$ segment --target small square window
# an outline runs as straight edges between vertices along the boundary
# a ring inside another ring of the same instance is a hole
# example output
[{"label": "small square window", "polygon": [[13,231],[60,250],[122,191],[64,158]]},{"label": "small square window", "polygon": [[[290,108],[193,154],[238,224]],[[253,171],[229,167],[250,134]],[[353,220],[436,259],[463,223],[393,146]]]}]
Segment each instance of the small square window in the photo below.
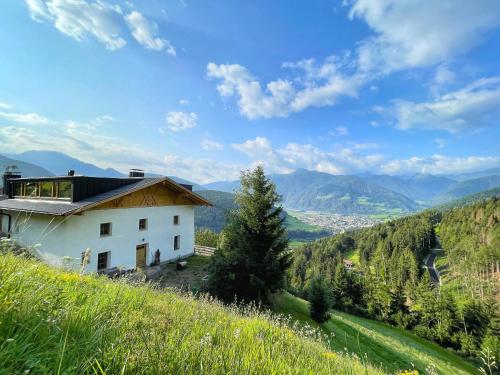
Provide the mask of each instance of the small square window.
[{"label": "small square window", "polygon": [[139,229],[140,231],[145,230],[147,230],[147,219],[145,218],[139,220]]},{"label": "small square window", "polygon": [[174,250],[179,250],[180,248],[180,235],[176,235],[175,237],[174,235]]},{"label": "small square window", "polygon": [[106,236],[110,236],[111,234],[111,223],[101,223],[100,226],[100,236],[102,237]]},{"label": "small square window", "polygon": [[109,257],[110,253],[109,251],[107,252],[98,253],[97,268],[98,272],[100,270],[103,270],[109,268]]},{"label": "small square window", "polygon": [[175,225],[179,225],[180,221],[179,219],[179,215],[175,215],[173,218],[173,224]]}]

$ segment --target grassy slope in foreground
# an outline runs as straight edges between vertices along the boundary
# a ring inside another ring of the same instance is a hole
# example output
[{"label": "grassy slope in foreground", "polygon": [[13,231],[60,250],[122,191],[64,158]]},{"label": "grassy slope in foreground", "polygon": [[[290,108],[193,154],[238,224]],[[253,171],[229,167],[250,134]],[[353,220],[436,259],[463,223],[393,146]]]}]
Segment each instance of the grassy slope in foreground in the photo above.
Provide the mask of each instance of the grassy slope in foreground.
[{"label": "grassy slope in foreground", "polygon": [[[435,344],[414,335],[407,331],[379,322],[336,311],[332,311],[330,320],[325,323],[319,325],[328,335],[335,334],[331,342],[331,348],[335,351],[345,350],[367,358],[371,364],[380,364],[389,371],[393,372],[402,369],[412,369],[412,363],[420,373],[427,373],[426,369],[429,365],[433,364],[440,374],[474,374],[478,373],[477,369],[471,364],[457,355]],[[289,314],[293,319],[315,326],[319,326],[309,318],[308,309],[308,302],[288,294],[276,298],[275,305],[276,311],[285,314]]]},{"label": "grassy slope in foreground", "polygon": [[80,374],[84,373],[109,374],[258,374],[305,373],[318,374],[339,373],[343,374],[380,373],[370,367],[366,369],[357,359],[330,352],[324,344],[295,334],[282,320],[270,320],[267,316],[253,312],[243,315],[234,308],[227,308],[211,301],[197,300],[168,291],[162,292],[147,286],[134,286],[108,280],[103,277],[87,276],[61,271],[39,263],[10,255],[0,255],[0,374],[26,373],[47,374]]}]

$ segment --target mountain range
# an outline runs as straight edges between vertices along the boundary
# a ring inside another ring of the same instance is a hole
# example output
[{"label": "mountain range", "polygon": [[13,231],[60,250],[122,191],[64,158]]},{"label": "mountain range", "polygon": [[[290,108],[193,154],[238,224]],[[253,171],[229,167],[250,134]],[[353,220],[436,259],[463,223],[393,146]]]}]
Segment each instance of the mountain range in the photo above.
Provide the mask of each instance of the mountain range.
[{"label": "mountain range", "polygon": [[[55,175],[44,168],[37,165],[10,158],[2,155],[0,155],[0,171],[4,171],[9,167],[15,166],[17,171],[22,172],[22,175],[26,177],[51,176]],[[3,184],[3,179],[0,179],[0,186],[4,185]]]},{"label": "mountain range", "polygon": [[[335,175],[302,169],[289,174],[270,174],[270,179],[276,184],[278,193],[282,195],[284,207],[289,209],[328,212],[343,214],[402,214],[444,203],[486,190],[500,187],[500,168],[496,168],[467,174],[446,175],[419,174],[408,176],[398,176],[369,174],[349,175]],[[37,176],[64,175],[72,168],[77,174],[107,177],[124,177],[123,173],[111,168],[103,169],[56,151],[28,151],[19,154],[0,156],[0,167],[4,168],[8,165],[16,165],[24,176]],[[240,186],[238,181],[220,181],[202,185],[174,176],[168,176],[178,182],[193,185],[193,190],[218,202],[222,207],[231,206],[231,197],[220,192],[232,193]],[[221,212],[210,211],[210,215],[220,216]]]}]

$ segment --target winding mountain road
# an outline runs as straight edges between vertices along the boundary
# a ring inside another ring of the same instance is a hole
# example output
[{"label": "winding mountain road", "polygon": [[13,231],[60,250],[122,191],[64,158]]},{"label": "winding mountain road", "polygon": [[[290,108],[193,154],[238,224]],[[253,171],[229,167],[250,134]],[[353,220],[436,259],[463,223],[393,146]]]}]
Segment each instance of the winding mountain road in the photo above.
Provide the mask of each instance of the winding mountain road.
[{"label": "winding mountain road", "polygon": [[441,285],[441,280],[439,272],[435,267],[435,264],[434,264],[437,253],[442,252],[443,250],[440,245],[439,239],[436,239],[436,245],[437,246],[432,249],[430,249],[430,253],[428,254],[424,260],[424,262],[423,267],[428,269],[432,281],[433,283]]}]

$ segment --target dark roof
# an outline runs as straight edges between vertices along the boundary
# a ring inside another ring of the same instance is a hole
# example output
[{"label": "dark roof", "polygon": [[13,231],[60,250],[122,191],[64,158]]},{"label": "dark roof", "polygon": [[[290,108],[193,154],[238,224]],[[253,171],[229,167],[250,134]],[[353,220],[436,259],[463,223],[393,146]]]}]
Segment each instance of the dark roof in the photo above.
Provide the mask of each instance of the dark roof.
[{"label": "dark roof", "polygon": [[182,192],[191,197],[198,204],[211,206],[211,203],[195,193],[178,184],[167,177],[157,177],[155,178],[145,178],[133,183],[99,194],[92,196],[76,202],[56,200],[30,199],[17,198],[0,200],[0,209],[27,212],[46,214],[61,216],[65,216],[81,212],[97,205],[159,183],[166,183],[170,187],[179,192]]}]

